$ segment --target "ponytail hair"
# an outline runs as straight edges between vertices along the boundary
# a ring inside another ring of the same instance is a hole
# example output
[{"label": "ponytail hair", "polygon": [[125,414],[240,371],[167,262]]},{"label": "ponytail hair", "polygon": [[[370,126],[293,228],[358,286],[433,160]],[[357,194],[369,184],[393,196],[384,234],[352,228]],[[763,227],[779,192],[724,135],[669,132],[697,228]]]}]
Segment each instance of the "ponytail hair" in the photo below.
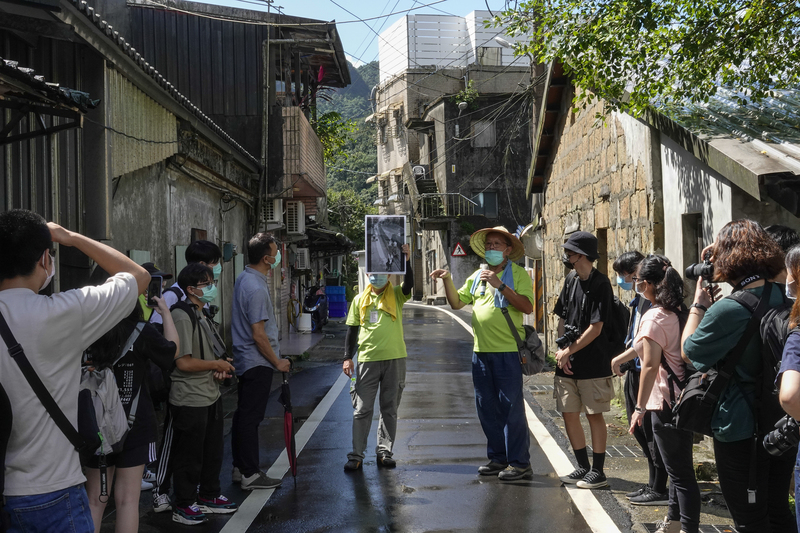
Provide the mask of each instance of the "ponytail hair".
[{"label": "ponytail hair", "polygon": [[649,255],[643,259],[639,265],[636,276],[639,280],[645,280],[653,284],[655,288],[655,298],[656,304],[671,312],[678,313],[683,303],[684,297],[684,285],[681,277],[677,270],[673,268],[669,259],[662,255]]},{"label": "ponytail hair", "polygon": [[[788,276],[789,275],[796,281],[800,279],[800,245],[795,245],[787,251],[785,258],[785,264]],[[800,325],[800,300],[796,299],[791,310],[789,320],[789,328],[792,329]]]}]

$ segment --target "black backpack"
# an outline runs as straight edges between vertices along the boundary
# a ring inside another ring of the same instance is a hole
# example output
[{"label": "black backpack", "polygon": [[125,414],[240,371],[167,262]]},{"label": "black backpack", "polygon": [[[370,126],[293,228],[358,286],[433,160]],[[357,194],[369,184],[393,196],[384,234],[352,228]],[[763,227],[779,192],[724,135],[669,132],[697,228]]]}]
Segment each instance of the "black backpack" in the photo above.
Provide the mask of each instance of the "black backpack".
[{"label": "black backpack", "polygon": [[[770,431],[778,420],[783,417],[785,413],[779,403],[778,391],[775,382],[781,364],[783,349],[790,332],[788,324],[793,303],[784,294],[782,303],[767,310],[760,322],[759,331],[761,342],[762,368],[759,383],[756,389],[756,410],[755,414],[759,435]],[[729,296],[753,313],[758,302],[758,297],[747,291],[738,291]]]},{"label": "black backpack", "polygon": [[[625,342],[628,332],[631,317],[629,306],[620,300],[617,296],[613,296],[612,304],[609,313],[607,323],[603,323],[603,331],[610,345],[609,352],[612,357],[622,353],[625,349]],[[576,272],[572,270],[567,277],[567,282],[570,283],[570,300],[574,299],[577,286],[579,279]],[[585,301],[580,303],[581,307],[581,320],[582,322]],[[583,329],[583,323],[579,326]]]}]

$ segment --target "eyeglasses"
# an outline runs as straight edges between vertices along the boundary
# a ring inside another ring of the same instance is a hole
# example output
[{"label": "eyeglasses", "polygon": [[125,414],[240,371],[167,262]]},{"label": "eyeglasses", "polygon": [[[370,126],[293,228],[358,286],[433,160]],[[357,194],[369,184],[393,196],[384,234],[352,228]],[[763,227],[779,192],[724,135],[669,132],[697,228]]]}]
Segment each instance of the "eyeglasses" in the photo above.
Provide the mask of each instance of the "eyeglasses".
[{"label": "eyeglasses", "polygon": [[489,250],[500,249],[504,249],[508,247],[509,246],[507,243],[503,242],[486,242],[485,245],[485,249]]},{"label": "eyeglasses", "polygon": [[630,279],[634,282],[647,282],[647,280],[642,278],[633,277]]},{"label": "eyeglasses", "polygon": [[196,288],[202,288],[210,285],[214,285],[216,286],[218,282],[218,280],[211,280],[213,281],[203,282],[196,285]]}]

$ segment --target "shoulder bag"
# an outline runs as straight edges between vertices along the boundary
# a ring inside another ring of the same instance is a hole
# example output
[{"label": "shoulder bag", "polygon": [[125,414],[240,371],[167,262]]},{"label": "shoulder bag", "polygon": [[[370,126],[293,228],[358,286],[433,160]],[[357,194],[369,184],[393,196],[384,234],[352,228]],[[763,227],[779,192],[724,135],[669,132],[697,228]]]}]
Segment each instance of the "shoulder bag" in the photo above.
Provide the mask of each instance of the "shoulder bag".
[{"label": "shoulder bag", "polygon": [[506,308],[500,308],[511,330],[517,345],[523,374],[528,376],[538,374],[544,366],[545,362],[544,348],[536,330],[531,326],[525,325],[524,328],[526,337],[524,342],[520,337]]}]

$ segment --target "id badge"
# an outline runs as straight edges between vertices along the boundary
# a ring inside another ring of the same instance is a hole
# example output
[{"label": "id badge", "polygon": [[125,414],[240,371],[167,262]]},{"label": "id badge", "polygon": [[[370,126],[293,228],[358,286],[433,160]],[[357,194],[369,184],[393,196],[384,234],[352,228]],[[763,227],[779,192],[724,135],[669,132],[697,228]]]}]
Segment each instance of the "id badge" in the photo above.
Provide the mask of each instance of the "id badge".
[{"label": "id badge", "polygon": [[370,323],[374,324],[378,322],[378,311],[374,309],[370,311]]}]

